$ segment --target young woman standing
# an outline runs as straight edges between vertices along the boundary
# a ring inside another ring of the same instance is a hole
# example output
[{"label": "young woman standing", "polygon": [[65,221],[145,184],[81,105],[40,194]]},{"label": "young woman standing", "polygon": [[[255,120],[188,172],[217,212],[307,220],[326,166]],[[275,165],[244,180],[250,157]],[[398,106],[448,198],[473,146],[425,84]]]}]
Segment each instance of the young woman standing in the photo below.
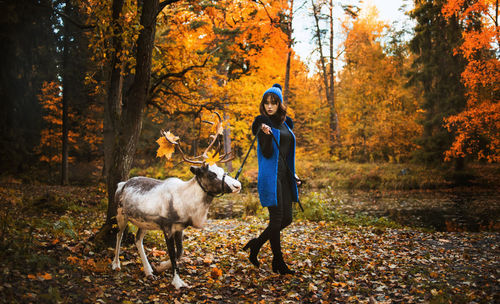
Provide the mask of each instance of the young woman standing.
[{"label": "young woman standing", "polygon": [[257,150],[259,171],[258,172],[258,189],[261,205],[269,209],[269,224],[259,237],[251,239],[243,249],[250,249],[249,261],[256,267],[260,266],[257,256],[260,249],[265,242],[269,239],[273,255],[272,266],[273,272],[281,274],[293,274],[284,261],[281,249],[280,231],[292,223],[292,202],[298,201],[298,187],[300,181],[295,174],[295,136],[292,131],[293,123],[290,117],[286,116],[286,107],[283,103],[282,93],[280,84],[274,84],[271,88],[265,91],[260,106],[260,115],[256,117],[252,125],[252,133],[258,136],[258,143]]}]

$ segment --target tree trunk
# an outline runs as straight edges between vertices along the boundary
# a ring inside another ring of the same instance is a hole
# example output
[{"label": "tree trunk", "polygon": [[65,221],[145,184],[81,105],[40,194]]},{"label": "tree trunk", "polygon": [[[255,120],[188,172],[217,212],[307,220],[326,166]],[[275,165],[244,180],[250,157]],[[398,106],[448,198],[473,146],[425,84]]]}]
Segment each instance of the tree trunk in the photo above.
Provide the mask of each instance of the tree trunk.
[{"label": "tree trunk", "polygon": [[335,109],[334,90],[334,83],[335,79],[334,74],[334,58],[333,41],[334,37],[333,24],[333,4],[332,0],[329,1],[329,15],[328,17],[330,34],[329,41],[329,69],[327,70],[325,57],[323,53],[323,46],[320,27],[319,24],[320,18],[321,6],[314,5],[314,0],[311,0],[313,8],[313,14],[315,21],[315,35],[317,40],[323,79],[325,92],[325,95],[329,110],[329,129],[330,153],[333,153],[337,142],[338,132],[338,117]]},{"label": "tree trunk", "polygon": [[314,0],[311,0],[312,5],[313,9],[313,14],[315,21],[315,34],[318,44],[318,48],[320,55],[320,59],[322,71],[326,99],[328,102],[329,98],[328,79],[326,68],[325,59],[325,58],[323,54],[323,47],[321,37],[321,32],[319,24],[320,14],[321,8],[315,5]]},{"label": "tree trunk", "polygon": [[329,122],[330,132],[330,152],[333,153],[334,149],[337,142],[338,132],[337,119],[337,113],[335,109],[335,105],[334,84],[335,80],[334,61],[334,51],[333,44],[334,40],[333,17],[333,4],[332,0],[330,0],[329,3],[330,42],[330,52],[329,73],[328,78],[329,76],[328,100],[330,116]]},{"label": "tree trunk", "polygon": [[[62,83],[62,143],[61,166],[61,185],[66,185],[69,183],[68,172],[68,130],[69,132],[68,123],[68,104],[69,100],[68,95],[68,87],[69,83],[68,78],[68,66],[69,30],[69,25],[67,21],[64,21],[63,46]],[[68,13],[69,4],[67,0],[65,8],[66,13]]]},{"label": "tree trunk", "polygon": [[[106,108],[106,119],[107,123],[106,130],[106,161],[108,200],[107,214],[105,223],[96,237],[106,244],[113,244],[115,236],[113,226],[116,222],[117,206],[114,196],[119,182],[127,180],[132,165],[137,143],[142,127],[142,116],[149,90],[151,73],[152,55],[156,25],[156,18],[159,6],[159,0],[143,0],[142,5],[140,24],[144,27],[137,40],[136,61],[136,73],[130,88],[126,95],[122,95],[123,85],[123,78],[120,74],[121,68],[121,63],[115,54],[123,48],[119,35],[115,35],[113,40],[114,52],[108,100]],[[117,25],[123,6],[123,0],[113,0],[113,20]],[[122,31],[119,27],[118,34]]]}]

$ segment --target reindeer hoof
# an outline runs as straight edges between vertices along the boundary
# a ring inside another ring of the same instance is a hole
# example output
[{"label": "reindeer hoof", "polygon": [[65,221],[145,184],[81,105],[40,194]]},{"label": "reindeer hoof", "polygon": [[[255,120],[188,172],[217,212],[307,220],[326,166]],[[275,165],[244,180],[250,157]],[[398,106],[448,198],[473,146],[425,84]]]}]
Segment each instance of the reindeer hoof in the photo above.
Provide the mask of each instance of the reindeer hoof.
[{"label": "reindeer hoof", "polygon": [[176,273],[172,282],[172,283],[176,289],[185,288],[189,287]]},{"label": "reindeer hoof", "polygon": [[121,269],[119,261],[118,263],[113,262],[112,265],[112,269],[118,271],[122,270]]}]

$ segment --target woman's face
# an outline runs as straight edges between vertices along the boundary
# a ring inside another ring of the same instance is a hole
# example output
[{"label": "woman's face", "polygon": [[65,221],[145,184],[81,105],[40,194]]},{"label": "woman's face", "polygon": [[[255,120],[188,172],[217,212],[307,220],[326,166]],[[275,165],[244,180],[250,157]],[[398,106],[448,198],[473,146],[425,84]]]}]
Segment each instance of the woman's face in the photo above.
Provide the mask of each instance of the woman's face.
[{"label": "woman's face", "polygon": [[268,96],[267,98],[268,99],[264,101],[264,107],[268,116],[272,116],[273,115],[277,112],[278,108],[278,103],[274,102],[271,97],[272,96]]}]

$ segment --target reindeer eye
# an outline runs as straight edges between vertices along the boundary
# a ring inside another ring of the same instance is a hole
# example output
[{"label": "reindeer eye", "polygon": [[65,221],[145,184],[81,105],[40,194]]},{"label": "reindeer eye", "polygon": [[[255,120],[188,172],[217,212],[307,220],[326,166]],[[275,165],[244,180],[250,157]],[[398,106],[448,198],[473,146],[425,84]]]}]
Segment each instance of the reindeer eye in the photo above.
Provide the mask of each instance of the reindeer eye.
[{"label": "reindeer eye", "polygon": [[211,172],[209,172],[208,175],[209,178],[215,179],[217,176],[215,173]]}]

